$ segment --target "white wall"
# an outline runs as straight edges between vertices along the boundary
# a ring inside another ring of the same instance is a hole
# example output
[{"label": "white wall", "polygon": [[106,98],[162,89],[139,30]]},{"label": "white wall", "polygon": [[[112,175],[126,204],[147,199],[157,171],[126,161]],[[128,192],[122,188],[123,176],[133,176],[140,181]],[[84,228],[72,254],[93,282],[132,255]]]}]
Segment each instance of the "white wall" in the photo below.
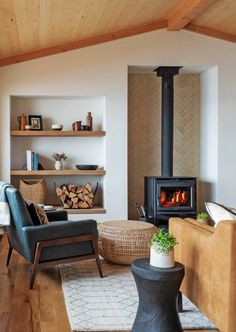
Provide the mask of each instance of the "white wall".
[{"label": "white wall", "polygon": [[217,184],[218,176],[218,102],[218,67],[214,67],[201,74],[200,78],[201,82],[201,94],[200,92],[201,100],[201,105],[200,110],[201,114],[200,119],[200,167],[200,179],[201,177],[200,195],[202,202],[202,210],[204,206],[203,202],[211,200],[215,202],[218,198],[217,192],[218,182]]},{"label": "white wall", "polygon": [[169,32],[161,30],[83,49],[14,65],[0,69],[0,166],[1,178],[9,180],[10,158],[9,151],[10,147],[9,126],[10,113],[9,100],[9,95],[31,95],[106,96],[106,164],[107,172],[106,181],[107,185],[106,198],[107,216],[94,216],[98,219],[121,219],[127,217],[127,65],[149,65],[153,66],[166,65],[218,66],[219,75],[218,134],[218,153],[217,160],[218,174],[216,199],[229,205],[235,205],[235,195],[236,179],[235,175],[236,157],[233,147],[236,137],[235,125],[236,121],[236,95],[235,90],[236,72],[235,59],[236,45],[204,36],[185,31],[177,32]]}]

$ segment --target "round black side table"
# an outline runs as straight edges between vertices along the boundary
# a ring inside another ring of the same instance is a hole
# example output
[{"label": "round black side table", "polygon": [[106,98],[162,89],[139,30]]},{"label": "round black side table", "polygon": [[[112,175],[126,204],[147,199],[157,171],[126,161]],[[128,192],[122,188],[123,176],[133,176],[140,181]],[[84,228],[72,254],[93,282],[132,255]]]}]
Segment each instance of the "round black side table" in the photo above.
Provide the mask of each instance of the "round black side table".
[{"label": "round black side table", "polygon": [[174,268],[158,268],[154,267],[149,264],[149,258],[144,259],[138,259],[134,261],[131,266],[132,271],[137,287],[139,298],[139,304],[138,309],[132,330],[134,332],[178,332],[183,331],[179,318],[177,310],[177,300],[180,286],[184,276],[184,266],[176,261]]}]

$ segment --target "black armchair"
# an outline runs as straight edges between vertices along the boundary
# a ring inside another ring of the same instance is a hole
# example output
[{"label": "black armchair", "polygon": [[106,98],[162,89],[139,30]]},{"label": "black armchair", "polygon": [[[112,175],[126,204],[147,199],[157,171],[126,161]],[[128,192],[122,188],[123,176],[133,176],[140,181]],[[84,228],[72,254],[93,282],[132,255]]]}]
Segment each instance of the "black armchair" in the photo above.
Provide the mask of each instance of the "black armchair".
[{"label": "black armchair", "polygon": [[101,265],[97,249],[97,239],[98,237],[97,224],[95,220],[72,221],[68,221],[66,211],[57,211],[48,213],[49,224],[43,225],[35,226],[28,212],[25,202],[20,193],[15,187],[6,187],[6,195],[10,209],[11,215],[11,224],[7,229],[9,244],[9,250],[7,260],[7,266],[9,266],[11,255],[13,249],[26,258],[33,266],[30,284],[30,290],[33,286],[36,272],[38,267],[48,265],[87,259],[95,257],[100,276],[103,277]]}]

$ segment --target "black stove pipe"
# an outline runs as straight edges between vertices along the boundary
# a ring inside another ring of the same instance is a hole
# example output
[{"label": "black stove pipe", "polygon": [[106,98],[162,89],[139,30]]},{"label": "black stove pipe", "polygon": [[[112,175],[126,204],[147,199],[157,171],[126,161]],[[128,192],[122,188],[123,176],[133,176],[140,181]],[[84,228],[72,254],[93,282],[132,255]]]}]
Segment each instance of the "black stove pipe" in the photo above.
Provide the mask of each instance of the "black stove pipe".
[{"label": "black stove pipe", "polygon": [[174,112],[174,91],[173,87],[174,83],[173,78],[175,75],[179,74],[179,69],[183,67],[170,66],[172,67],[163,66],[159,66],[154,70],[157,74],[157,76],[162,76],[162,115],[161,138],[161,176],[166,177],[173,177],[173,134]]}]

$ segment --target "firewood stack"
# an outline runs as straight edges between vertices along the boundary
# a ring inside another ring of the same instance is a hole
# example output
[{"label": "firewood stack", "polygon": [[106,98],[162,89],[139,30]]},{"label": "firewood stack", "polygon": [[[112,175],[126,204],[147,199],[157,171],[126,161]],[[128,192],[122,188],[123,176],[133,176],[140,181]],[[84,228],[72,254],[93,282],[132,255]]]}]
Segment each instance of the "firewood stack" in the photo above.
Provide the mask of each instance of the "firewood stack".
[{"label": "firewood stack", "polygon": [[73,184],[65,184],[56,187],[56,191],[57,195],[59,198],[64,209],[85,209],[90,208],[92,207],[94,202],[94,198],[96,191],[96,189],[94,193],[92,191],[92,187],[90,183],[86,183],[86,184],[82,186]]}]

